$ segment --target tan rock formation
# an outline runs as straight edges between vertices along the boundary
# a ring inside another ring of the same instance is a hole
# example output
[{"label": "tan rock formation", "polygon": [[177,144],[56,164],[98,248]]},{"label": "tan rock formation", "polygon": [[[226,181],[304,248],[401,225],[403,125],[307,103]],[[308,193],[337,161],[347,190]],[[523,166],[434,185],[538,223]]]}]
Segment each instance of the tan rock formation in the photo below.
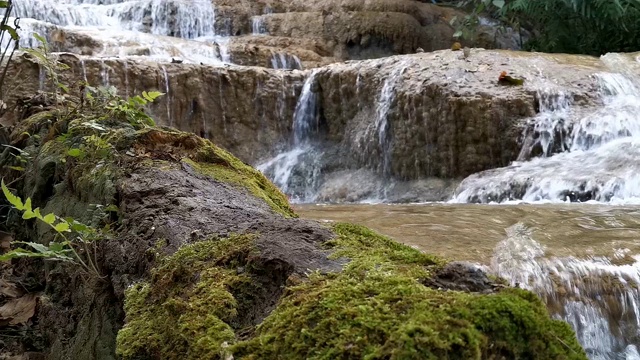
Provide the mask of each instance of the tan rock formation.
[{"label": "tan rock formation", "polygon": [[[343,64],[334,64],[320,70],[317,79],[322,101],[322,116],[329,141],[342,144],[346,153],[352,154],[356,163],[381,170],[383,156],[390,156],[389,174],[401,179],[416,179],[432,176],[444,178],[462,177],[481,170],[505,165],[517,158],[520,149],[519,138],[524,126],[523,120],[536,114],[538,103],[538,90],[545,87],[572,94],[576,101],[588,102],[596,85],[591,75],[604,67],[598,59],[584,56],[551,56],[539,54],[474,49],[472,58],[465,62],[460,52],[442,51]],[[526,79],[523,87],[507,87],[498,85],[497,80],[502,70]],[[380,140],[380,132],[376,125],[386,120],[388,125],[385,136]]]},{"label": "tan rock formation", "polygon": [[[418,47],[430,51],[449,48],[453,39],[454,29],[449,23],[454,16],[463,16],[464,14],[452,8],[411,0],[325,0],[321,1],[279,0],[258,2],[246,1],[214,0],[220,17],[225,19],[226,29],[218,29],[224,33],[235,35],[251,33],[251,18],[259,16],[262,25],[270,36],[312,40],[330,51],[332,57],[344,60],[376,58],[393,55],[413,53]],[[481,25],[478,38],[475,44],[469,44],[489,48],[518,48],[518,43],[514,34],[509,32],[505,34],[497,32],[495,27]],[[320,52],[316,52],[323,57],[328,55]]]},{"label": "tan rock formation", "polygon": [[[62,81],[67,84],[76,84],[84,78],[93,86],[112,85],[119,89],[119,94],[126,95],[139,94],[143,91],[159,90],[168,94],[152,105],[153,116],[163,125],[174,126],[210,139],[217,139],[220,145],[231,151],[247,162],[277,152],[276,144],[286,143],[291,127],[291,120],[304,75],[298,71],[272,71],[256,67],[224,66],[216,67],[208,65],[159,63],[153,61],[111,58],[107,59],[81,58],[68,54],[62,56],[62,60],[71,66],[71,71],[62,73]],[[7,100],[11,105],[16,99],[38,91],[40,73],[36,64],[19,55],[10,70],[8,89],[12,89],[11,98]],[[3,124],[11,123],[11,117],[4,116]]]},{"label": "tan rock formation", "polygon": [[[320,187],[325,180],[328,184],[323,196],[328,200],[338,193],[350,194],[349,198],[362,196],[338,185],[350,176],[345,171],[367,169],[371,175],[414,181],[436,178],[444,179],[459,178],[483,170],[506,165],[518,157],[521,147],[520,138],[528,119],[538,114],[540,93],[546,88],[549,94],[564,92],[572,97],[578,110],[598,101],[594,73],[607,69],[602,61],[593,57],[543,54],[472,49],[469,59],[463,59],[462,52],[443,51],[329,65],[315,70],[312,89],[317,93],[319,120],[317,132],[310,135],[311,142],[319,147],[317,162],[321,176],[317,180]],[[255,67],[160,63],[128,59],[94,59],[65,55],[63,60],[73,67],[65,82],[72,84],[86,76],[89,83],[114,85],[125,95],[155,89],[169,93],[151,107],[160,124],[173,126],[212,139],[250,164],[258,164],[289,148],[292,140],[293,116],[304,79],[312,72],[272,70]],[[11,79],[18,79],[13,96],[36,91],[40,73],[35,65],[20,56],[12,71]],[[497,80],[502,70],[525,80],[524,86],[501,86]]]}]

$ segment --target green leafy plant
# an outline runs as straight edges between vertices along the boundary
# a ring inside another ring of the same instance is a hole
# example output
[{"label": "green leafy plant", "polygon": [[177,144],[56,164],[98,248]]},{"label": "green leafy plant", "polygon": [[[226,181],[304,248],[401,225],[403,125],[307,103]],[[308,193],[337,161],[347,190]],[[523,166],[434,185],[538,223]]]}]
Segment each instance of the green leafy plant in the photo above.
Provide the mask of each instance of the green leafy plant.
[{"label": "green leafy plant", "polygon": [[640,38],[636,35],[640,30],[640,0],[460,0],[457,5],[470,13],[462,19],[454,18],[451,22],[456,28],[456,37],[471,39],[477,31],[481,14],[499,21],[517,30],[521,28],[529,30],[530,36],[529,41],[524,45],[526,49],[548,52],[561,52],[600,55],[609,52],[626,52],[640,50]]},{"label": "green leafy plant", "polygon": [[144,111],[144,107],[164,94],[164,93],[156,91],[146,92],[145,90],[141,95],[137,95],[124,99],[117,94],[117,90],[114,86],[106,87],[96,87],[86,86],[87,91],[86,98],[89,106],[109,110],[105,116],[110,117],[114,117],[126,120],[135,127],[155,126],[154,120]]},{"label": "green leafy plant", "polygon": [[69,87],[60,81],[59,73],[70,68],[69,66],[59,61],[57,55],[51,53],[47,42],[45,38],[34,32],[34,36],[40,44],[37,48],[28,48],[24,49],[25,52],[32,56],[35,61],[45,73],[46,77],[53,87],[53,92],[57,105],[58,103],[58,97],[60,89],[65,93],[69,92]]},{"label": "green leafy plant", "polygon": [[[42,258],[78,264],[89,274],[101,278],[103,277],[98,267],[98,262],[96,256],[96,241],[108,237],[108,226],[103,229],[97,229],[86,225],[71,218],[62,218],[52,213],[43,215],[39,208],[32,209],[31,199],[27,198],[23,203],[21,198],[11,192],[2,179],[1,186],[4,196],[13,207],[22,213],[22,218],[26,220],[37,219],[51,228],[56,234],[55,238],[48,245],[32,242],[14,242],[14,244],[29,246],[32,250],[21,248],[14,249],[0,256],[0,262],[15,258]],[[104,211],[117,211],[114,205],[104,209]]]}]

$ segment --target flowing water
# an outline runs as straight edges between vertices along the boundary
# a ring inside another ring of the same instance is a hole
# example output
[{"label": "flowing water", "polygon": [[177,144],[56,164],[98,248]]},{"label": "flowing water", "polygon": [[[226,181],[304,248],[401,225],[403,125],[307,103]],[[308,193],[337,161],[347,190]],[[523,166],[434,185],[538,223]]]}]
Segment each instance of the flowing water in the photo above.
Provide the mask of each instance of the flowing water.
[{"label": "flowing water", "polygon": [[450,259],[476,263],[490,272],[505,278],[513,285],[532,290],[544,299],[553,315],[570,323],[591,360],[639,360],[640,330],[640,208],[631,206],[553,204],[543,205],[461,205],[457,204],[375,205],[354,205],[296,205],[295,210],[303,217],[327,221],[343,221],[363,224],[409,245],[430,253],[439,254]]},{"label": "flowing water", "polygon": [[[640,81],[618,55],[610,54],[601,59],[612,71],[596,74],[601,104],[584,109],[572,103],[572,96],[561,89],[541,86],[537,94],[540,112],[536,117],[526,120],[521,151],[517,160],[507,167],[474,174],[465,179],[454,192],[449,203],[404,205],[382,204],[322,205],[296,205],[296,210],[304,217],[327,221],[346,221],[364,224],[411,246],[455,260],[471,262],[509,281],[511,285],[528,289],[536,293],[544,300],[553,316],[570,323],[591,360],[640,360],[640,183]],[[370,132],[377,134],[377,141],[369,142],[380,150],[376,158],[379,170],[387,168],[393,140],[389,136],[387,116],[393,110],[394,84],[401,80],[402,68],[400,64],[393,72],[398,76],[386,78],[376,105],[377,117],[371,121]]]},{"label": "flowing water", "polygon": [[313,71],[306,80],[294,112],[292,142],[289,149],[273,158],[257,166],[257,169],[265,173],[281,190],[290,195],[291,198],[297,202],[310,202],[314,201],[320,175],[320,158],[323,152],[318,147],[314,137],[319,131],[319,118],[318,95],[315,88],[317,72]]},{"label": "flowing water", "polygon": [[200,62],[216,64],[230,61],[227,49],[228,38],[216,32],[216,13],[211,1],[197,0],[64,0],[54,2],[39,0],[16,0],[13,15],[21,18],[20,23],[21,46],[30,47],[38,45],[32,36],[33,32],[47,36],[52,43],[70,41],[61,35],[50,36],[59,30],[91,38],[101,43],[101,48],[92,50],[94,56],[146,56],[165,61],[170,60],[175,57],[188,62]]}]

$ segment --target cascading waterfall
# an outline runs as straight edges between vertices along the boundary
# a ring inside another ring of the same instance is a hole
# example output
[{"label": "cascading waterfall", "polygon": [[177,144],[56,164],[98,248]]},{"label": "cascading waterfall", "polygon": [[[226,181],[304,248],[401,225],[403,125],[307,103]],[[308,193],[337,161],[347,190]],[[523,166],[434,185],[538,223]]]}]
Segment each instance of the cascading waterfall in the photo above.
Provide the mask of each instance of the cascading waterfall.
[{"label": "cascading waterfall", "polygon": [[547,89],[538,90],[537,96],[540,110],[539,115],[529,121],[531,125],[526,127],[523,135],[524,141],[518,160],[520,161],[527,160],[533,155],[536,150],[541,153],[541,156],[547,157],[557,152],[562,152],[568,148],[567,142],[570,138],[566,135],[569,131],[569,119],[571,112],[571,97],[564,92]]},{"label": "cascading waterfall", "polygon": [[267,31],[266,26],[264,22],[264,16],[262,15],[257,15],[259,16],[254,16],[251,18],[252,28],[252,34],[255,35],[266,35]]},{"label": "cascading waterfall", "polygon": [[258,165],[257,169],[264,173],[285,193],[291,195],[292,202],[310,202],[314,200],[320,176],[320,158],[322,154],[314,140],[314,136],[319,130],[319,118],[318,95],[315,89],[317,71],[313,71],[305,82],[294,112],[292,144],[291,148],[268,161]]},{"label": "cascading waterfall", "polygon": [[[597,75],[603,102],[603,106],[580,118],[558,117],[559,112],[566,115],[572,111],[567,106],[551,108],[533,120],[541,135],[542,156],[526,161],[517,161],[506,168],[491,170],[470,176],[461,183],[452,202],[465,202],[498,203],[518,201],[531,202],[593,201],[615,203],[638,203],[640,199],[640,166],[636,160],[640,154],[640,91],[634,78],[618,73],[602,73]],[[553,138],[561,138],[560,149],[552,150]],[[531,142],[525,142],[525,146],[531,146]]]},{"label": "cascading waterfall", "polygon": [[373,126],[377,133],[378,141],[378,145],[383,158],[382,165],[382,174],[387,177],[390,173],[391,151],[391,140],[389,130],[389,122],[388,118],[392,103],[395,97],[395,91],[396,85],[400,83],[403,74],[407,67],[405,63],[399,63],[396,68],[384,82],[377,104],[376,109],[377,116]]},{"label": "cascading waterfall", "polygon": [[[216,18],[215,9],[210,1],[196,0],[186,2],[177,0],[64,0],[52,3],[41,0],[25,0],[14,3],[14,15],[21,18],[21,47],[33,47],[38,45],[31,33],[48,34],[59,29],[88,36],[102,43],[102,49],[93,55],[106,56],[122,56],[143,55],[166,61],[176,57],[188,62],[218,63],[231,61],[228,51],[228,38],[216,33]],[[66,41],[64,37],[60,39],[49,39],[62,43]]]},{"label": "cascading waterfall", "polygon": [[618,251],[616,260],[629,257],[619,263],[603,257],[595,257],[588,259],[545,257],[545,248],[533,239],[533,231],[519,223],[505,230],[507,234],[506,239],[497,245],[489,271],[508,280],[512,286],[517,286],[533,291],[543,299],[554,316],[567,322],[575,329],[578,339],[591,360],[640,360],[639,348],[640,336],[640,255],[630,256],[622,249]]},{"label": "cascading waterfall", "polygon": [[303,68],[302,64],[300,60],[297,56],[285,53],[273,53],[271,60],[272,68],[277,69],[301,69]]}]

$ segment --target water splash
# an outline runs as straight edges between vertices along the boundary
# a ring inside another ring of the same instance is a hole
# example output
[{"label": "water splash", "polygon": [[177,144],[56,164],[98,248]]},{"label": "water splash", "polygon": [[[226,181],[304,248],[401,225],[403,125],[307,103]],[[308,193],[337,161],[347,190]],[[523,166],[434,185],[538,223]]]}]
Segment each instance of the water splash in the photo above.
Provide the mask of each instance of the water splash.
[{"label": "water splash", "polygon": [[257,15],[259,16],[255,16],[251,17],[252,30],[252,34],[255,35],[264,35],[268,34],[264,20],[265,19],[264,15]]},{"label": "water splash", "polygon": [[292,144],[290,149],[263,163],[255,166],[286,194],[290,195],[291,202],[310,202],[315,199],[318,186],[321,182],[321,160],[323,153],[319,148],[316,140],[319,133],[320,119],[319,106],[316,79],[318,71],[314,70],[305,81],[294,112],[292,128]]},{"label": "water splash", "polygon": [[[594,360],[639,359],[636,346],[639,340],[640,320],[640,256],[633,256],[622,264],[614,264],[609,258],[595,257],[588,259],[546,257],[545,248],[533,239],[533,231],[519,222],[506,230],[507,237],[496,246],[490,269],[495,274],[508,280],[511,286],[517,286],[533,291],[543,299],[554,316],[567,322],[573,327],[583,348],[587,351],[589,358]],[[623,250],[617,255],[628,256]]]},{"label": "water splash", "polygon": [[[483,172],[469,176],[460,184],[452,201],[460,203],[471,202],[490,203],[523,202],[584,202],[591,201],[615,203],[640,203],[640,179],[637,175],[640,170],[637,160],[640,156],[640,92],[634,79],[618,73],[603,73],[596,76],[600,89],[603,105],[578,118],[570,116],[573,112],[567,104],[567,95],[557,94],[557,105],[548,106],[544,116],[535,117],[535,127],[540,135],[537,146],[542,149],[541,156],[525,161],[529,157],[521,153],[520,159],[507,167]],[[531,152],[533,141],[523,145],[523,153]]]}]

